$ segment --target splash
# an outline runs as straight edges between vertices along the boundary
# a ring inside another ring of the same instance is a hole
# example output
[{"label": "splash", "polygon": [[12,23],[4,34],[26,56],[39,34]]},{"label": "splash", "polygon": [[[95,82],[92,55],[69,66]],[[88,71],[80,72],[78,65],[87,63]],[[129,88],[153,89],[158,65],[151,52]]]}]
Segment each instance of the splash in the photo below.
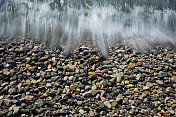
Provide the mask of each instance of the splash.
[{"label": "splash", "polygon": [[65,53],[68,53],[75,49],[81,41],[90,41],[95,44],[104,55],[107,55],[107,49],[118,42],[123,43],[134,48],[139,49],[143,49],[150,48],[151,43],[163,44],[164,43],[169,43],[176,46],[176,5],[176,1],[170,0],[118,0],[120,1],[114,0],[48,0],[0,0],[0,38],[7,38],[11,39],[19,36],[23,38],[37,39],[40,41],[47,42],[49,46],[54,47],[54,46],[63,45],[65,46]]}]

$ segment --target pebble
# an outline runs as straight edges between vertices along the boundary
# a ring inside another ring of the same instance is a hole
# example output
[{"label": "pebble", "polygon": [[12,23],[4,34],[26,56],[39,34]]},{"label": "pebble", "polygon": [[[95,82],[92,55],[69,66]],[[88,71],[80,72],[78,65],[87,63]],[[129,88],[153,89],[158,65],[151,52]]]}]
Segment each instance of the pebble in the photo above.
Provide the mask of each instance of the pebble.
[{"label": "pebble", "polygon": [[158,85],[163,85],[164,84],[163,81],[160,80],[156,80],[156,83],[160,84]]},{"label": "pebble", "polygon": [[[174,97],[176,96],[175,90],[176,84],[176,73],[175,69],[176,67],[175,58],[176,53],[172,49],[168,49],[164,47],[157,50],[153,50],[144,53],[136,51],[130,48],[121,46],[119,47],[113,47],[108,50],[109,57],[105,58],[98,52],[96,52],[93,48],[86,45],[81,48],[75,49],[69,56],[65,56],[63,49],[57,49],[58,52],[54,51],[34,42],[25,42],[25,44],[13,44],[9,41],[8,44],[0,44],[0,116],[19,116],[23,117],[32,116],[88,116],[92,117],[95,116],[163,116],[174,116],[175,112],[176,102]],[[4,43],[1,40],[0,43]]]},{"label": "pebble", "polygon": [[3,100],[6,106],[10,106],[11,100],[9,99],[5,99]]},{"label": "pebble", "polygon": [[134,115],[135,111],[134,109],[130,109],[129,112],[130,115]]},{"label": "pebble", "polygon": [[79,113],[83,115],[85,112],[85,111],[81,109],[80,108]]},{"label": "pebble", "polygon": [[28,95],[25,97],[25,100],[29,101],[33,100],[34,96]]},{"label": "pebble", "polygon": [[112,106],[109,101],[105,101],[104,103],[106,107],[111,108]]},{"label": "pebble", "polygon": [[175,84],[176,82],[176,76],[172,76],[171,79]]}]

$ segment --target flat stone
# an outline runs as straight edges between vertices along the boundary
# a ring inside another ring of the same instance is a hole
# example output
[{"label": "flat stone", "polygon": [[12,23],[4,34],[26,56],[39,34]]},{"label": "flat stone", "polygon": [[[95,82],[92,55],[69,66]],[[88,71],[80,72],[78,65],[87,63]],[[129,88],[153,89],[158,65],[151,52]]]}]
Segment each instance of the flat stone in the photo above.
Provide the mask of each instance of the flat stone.
[{"label": "flat stone", "polygon": [[98,92],[98,90],[91,90],[92,97],[93,96],[95,96]]},{"label": "flat stone", "polygon": [[93,95],[89,92],[87,92],[82,95],[86,98],[92,97],[91,96]]},{"label": "flat stone", "polygon": [[20,108],[21,107],[17,106],[13,108],[13,111],[14,109],[13,114],[16,115],[19,113]]},{"label": "flat stone", "polygon": [[80,108],[79,113],[83,115],[85,112],[82,108],[81,110]]},{"label": "flat stone", "polygon": [[6,106],[9,106],[11,101],[10,99],[5,99],[3,100]]},{"label": "flat stone", "polygon": [[106,107],[111,108],[112,106],[109,101],[105,101],[104,103]]},{"label": "flat stone", "polygon": [[152,87],[154,85],[152,83],[148,82],[146,84],[147,87]]},{"label": "flat stone", "polygon": [[10,88],[8,91],[9,93],[13,95],[17,93],[15,88]]},{"label": "flat stone", "polygon": [[146,90],[150,89],[150,87],[148,86],[144,86],[143,89]]},{"label": "flat stone", "polygon": [[0,115],[1,117],[5,116],[8,112],[8,109],[5,109],[0,111]]},{"label": "flat stone", "polygon": [[89,115],[90,117],[94,117],[94,113],[95,114],[93,111],[89,111]]},{"label": "flat stone", "polygon": [[163,85],[164,84],[163,81],[160,80],[156,80],[156,83],[160,84],[158,85]]},{"label": "flat stone", "polygon": [[34,96],[28,95],[25,97],[25,100],[29,101],[33,100]]},{"label": "flat stone", "polygon": [[71,85],[70,88],[70,90],[73,90],[77,88],[77,85]]}]

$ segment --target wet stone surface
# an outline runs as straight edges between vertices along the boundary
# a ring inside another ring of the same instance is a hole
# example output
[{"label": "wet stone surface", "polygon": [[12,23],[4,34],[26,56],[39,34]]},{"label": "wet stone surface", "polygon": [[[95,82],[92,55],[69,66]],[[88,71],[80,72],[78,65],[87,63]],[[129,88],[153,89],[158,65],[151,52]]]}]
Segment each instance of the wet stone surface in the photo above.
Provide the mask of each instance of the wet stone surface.
[{"label": "wet stone surface", "polygon": [[0,41],[0,116],[19,116],[23,117],[32,116],[90,116],[90,117],[97,116],[156,116],[160,117],[163,116],[176,116],[176,54],[175,50],[164,47],[157,48],[147,52],[142,53],[133,49],[115,46],[109,49],[109,57],[105,60],[100,53],[95,52],[95,48],[84,45],[80,45],[69,57],[64,55],[63,49],[56,49],[54,50],[46,48],[41,44],[37,44],[32,41],[20,42],[13,42]]}]

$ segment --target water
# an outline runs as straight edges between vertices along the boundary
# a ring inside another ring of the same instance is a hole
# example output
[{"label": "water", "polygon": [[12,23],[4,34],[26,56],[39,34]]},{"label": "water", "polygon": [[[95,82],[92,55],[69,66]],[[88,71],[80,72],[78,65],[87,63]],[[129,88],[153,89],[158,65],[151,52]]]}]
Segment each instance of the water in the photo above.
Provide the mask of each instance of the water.
[{"label": "water", "polygon": [[174,46],[176,45],[176,0],[0,0],[0,38],[5,38],[12,39],[20,36],[23,39],[29,38],[32,39],[37,39],[42,42],[46,42],[48,46],[53,47],[61,45],[65,47],[65,53],[68,53],[75,49],[80,42],[85,41],[91,42],[98,47],[101,52],[105,55],[107,55],[107,48],[112,46],[114,44],[123,43],[136,49],[141,49],[141,50],[150,48],[152,44],[161,44],[168,43]]}]

